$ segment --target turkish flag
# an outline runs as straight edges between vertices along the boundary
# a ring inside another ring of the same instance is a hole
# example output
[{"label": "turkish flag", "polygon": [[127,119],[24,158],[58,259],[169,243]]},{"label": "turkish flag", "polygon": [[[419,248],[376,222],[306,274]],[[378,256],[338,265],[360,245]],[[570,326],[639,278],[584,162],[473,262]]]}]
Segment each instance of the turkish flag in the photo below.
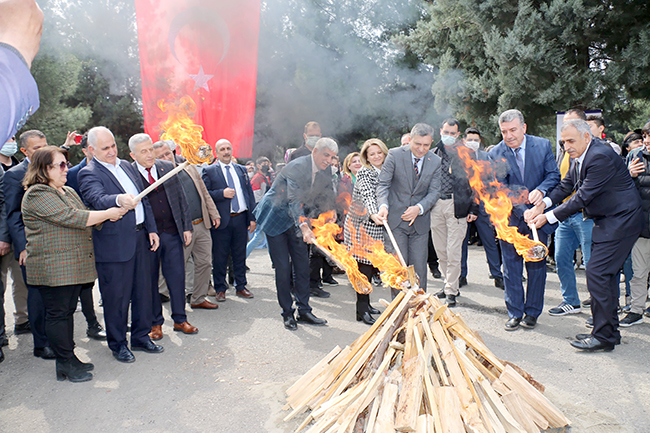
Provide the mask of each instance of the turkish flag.
[{"label": "turkish flag", "polygon": [[136,7],[143,96],[145,130],[156,142],[161,132],[159,126],[167,117],[156,104],[161,100],[177,100],[184,96],[190,96],[196,104],[195,122],[204,127],[204,140],[214,147],[217,140],[225,138],[233,144],[233,155],[237,157],[250,157],[252,153],[256,89],[260,4],[261,0],[230,0],[212,1],[186,0],[135,0]]}]

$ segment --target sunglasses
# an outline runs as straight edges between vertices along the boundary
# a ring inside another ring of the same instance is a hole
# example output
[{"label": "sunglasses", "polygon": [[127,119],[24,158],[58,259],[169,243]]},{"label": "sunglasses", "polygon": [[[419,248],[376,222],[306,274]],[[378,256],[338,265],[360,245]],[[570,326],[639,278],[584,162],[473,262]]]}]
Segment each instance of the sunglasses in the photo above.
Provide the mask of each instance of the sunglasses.
[{"label": "sunglasses", "polygon": [[58,166],[61,171],[64,171],[67,167],[68,169],[71,167],[70,163],[66,161],[63,161],[59,164],[51,164],[51,165],[53,168]]}]

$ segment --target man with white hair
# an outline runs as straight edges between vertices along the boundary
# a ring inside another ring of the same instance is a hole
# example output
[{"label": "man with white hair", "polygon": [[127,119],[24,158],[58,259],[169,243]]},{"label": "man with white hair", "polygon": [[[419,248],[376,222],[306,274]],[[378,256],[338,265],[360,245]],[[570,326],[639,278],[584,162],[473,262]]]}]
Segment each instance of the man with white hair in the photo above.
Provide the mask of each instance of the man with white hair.
[{"label": "man with white hair", "polygon": [[105,222],[100,229],[93,231],[94,248],[100,291],[102,295],[108,345],[117,361],[128,363],[135,361],[135,357],[127,345],[126,337],[129,305],[131,305],[131,349],[154,353],[163,353],[163,347],[153,343],[149,337],[152,321],[151,274],[151,251],[156,251],[160,245],[154,216],[148,199],[136,200],[135,196],[144,189],[139,175],[132,165],[117,158],[117,147],[114,136],[109,129],[101,126],[88,130],[88,146],[94,151],[94,158],[79,173],[78,178],[81,195],[89,209],[102,210],[118,205],[129,210],[122,218],[114,222]]}]

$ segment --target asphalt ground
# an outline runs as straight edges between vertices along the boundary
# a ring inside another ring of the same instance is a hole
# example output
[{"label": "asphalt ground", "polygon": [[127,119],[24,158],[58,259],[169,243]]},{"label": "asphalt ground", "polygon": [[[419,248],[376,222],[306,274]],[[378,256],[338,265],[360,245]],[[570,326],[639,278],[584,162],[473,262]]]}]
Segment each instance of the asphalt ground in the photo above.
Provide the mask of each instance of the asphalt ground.
[{"label": "asphalt ground", "polygon": [[[9,346],[4,348],[5,360],[0,366],[0,432],[293,432],[303,417],[284,422],[284,391],[334,347],[348,345],[369,327],[355,320],[355,295],[344,276],[336,276],[341,285],[328,288],[331,298],[310,300],[315,314],[328,320],[328,327],[301,326],[294,332],[284,330],[274,288],[273,272],[266,250],[255,250],[249,259],[248,287],[256,297],[251,300],[238,299],[230,289],[227,301],[216,311],[188,309],[188,320],[201,330],[195,336],[172,332],[169,305],[164,303],[166,321],[163,327],[165,352],[157,355],[135,352],[137,360],[133,365],[116,362],[105,343],[87,339],[85,321],[81,312],[75,313],[76,353],[81,359],[95,363],[94,380],[84,383],[56,382],[54,362],[34,357],[31,334],[13,335],[13,303],[8,293],[5,300]],[[650,432],[650,321],[622,330],[622,343],[611,353],[581,353],[568,346],[575,333],[589,332],[584,324],[589,312],[560,317],[548,316],[547,310],[562,301],[557,275],[549,272],[543,313],[535,330],[504,331],[503,326],[507,319],[502,290],[495,287],[490,279],[482,248],[470,246],[468,286],[462,288],[455,312],[461,314],[470,326],[479,331],[495,355],[521,366],[546,387],[546,394],[573,422],[572,432]],[[373,305],[379,307],[379,298],[390,299],[389,289],[380,288],[370,295]],[[587,299],[584,272],[578,271],[578,282],[581,298]],[[437,291],[442,283],[429,275],[429,291]],[[100,298],[95,286],[95,303]],[[102,321],[102,312],[99,306],[96,310]]]}]

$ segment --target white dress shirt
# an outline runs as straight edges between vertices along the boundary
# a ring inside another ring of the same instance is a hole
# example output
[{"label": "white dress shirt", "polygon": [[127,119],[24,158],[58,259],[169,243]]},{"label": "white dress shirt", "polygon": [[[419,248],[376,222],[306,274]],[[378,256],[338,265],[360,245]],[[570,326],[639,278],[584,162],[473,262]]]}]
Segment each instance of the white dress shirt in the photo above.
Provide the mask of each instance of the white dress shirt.
[{"label": "white dress shirt", "polygon": [[[118,165],[115,165],[101,161],[95,158],[96,161],[105,167],[111,172],[127,194],[137,196],[139,192],[136,186],[120,165],[122,161],[116,159]],[[135,206],[136,225],[143,223],[145,219],[144,208],[141,201]],[[116,202],[117,206],[121,207],[118,198],[116,198]]]},{"label": "white dress shirt", "polygon": [[[226,166],[229,166],[230,174],[233,180],[234,188],[236,192],[235,199],[237,199],[239,204],[239,213],[240,213],[248,209],[244,197],[243,189],[233,163],[225,164],[220,161],[218,163],[222,171],[224,178],[227,184],[228,179]],[[232,200],[231,203],[231,213],[233,213],[232,206]]]}]

